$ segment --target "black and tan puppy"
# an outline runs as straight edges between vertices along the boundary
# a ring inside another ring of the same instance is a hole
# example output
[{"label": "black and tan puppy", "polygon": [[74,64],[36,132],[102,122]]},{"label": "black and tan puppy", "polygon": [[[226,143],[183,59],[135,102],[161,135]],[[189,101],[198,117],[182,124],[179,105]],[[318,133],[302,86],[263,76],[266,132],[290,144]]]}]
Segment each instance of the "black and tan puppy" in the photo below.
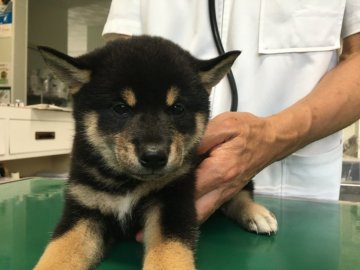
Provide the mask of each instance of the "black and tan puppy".
[{"label": "black and tan puppy", "polygon": [[[199,161],[196,155],[196,147],[205,129],[209,114],[209,92],[229,70],[240,52],[234,51],[210,60],[198,60],[171,42],[160,38],[141,36],[111,42],[104,47],[78,58],[73,58],[49,48],[41,47],[40,50],[45,60],[60,79],[67,83],[73,95],[73,110],[76,126],[72,157],[70,178],[66,188],[64,212],[49,244],[35,269],[93,269],[103,256],[107,248],[115,241],[134,236],[137,231],[144,229],[145,256],[143,269],[177,269],[188,270],[195,269],[193,253],[198,233],[194,199],[194,170]],[[252,201],[252,190],[243,190],[227,207],[227,212],[248,229],[268,232],[276,230],[276,221],[268,210]]]}]

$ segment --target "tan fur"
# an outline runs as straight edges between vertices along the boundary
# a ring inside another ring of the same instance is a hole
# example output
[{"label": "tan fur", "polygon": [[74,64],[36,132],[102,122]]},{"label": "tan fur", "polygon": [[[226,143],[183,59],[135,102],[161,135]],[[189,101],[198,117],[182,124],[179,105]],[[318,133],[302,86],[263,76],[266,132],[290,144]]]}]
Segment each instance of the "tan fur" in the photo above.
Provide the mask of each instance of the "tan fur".
[{"label": "tan fur", "polygon": [[162,242],[161,229],[159,223],[160,225],[159,219],[160,221],[160,210],[158,206],[155,206],[147,212],[144,228],[144,233],[145,251],[147,252],[148,249],[154,244]]},{"label": "tan fur", "polygon": [[168,90],[166,98],[166,102],[167,106],[172,106],[175,102],[177,98],[179,93],[177,89],[174,87],[172,87]]},{"label": "tan fur", "polygon": [[116,145],[116,151],[117,161],[119,162],[120,166],[127,169],[131,169],[133,168],[134,170],[139,169],[135,167],[140,167],[137,156],[136,155],[135,145],[134,144],[130,142],[130,140],[127,135],[125,131],[121,133],[115,135]]},{"label": "tan fur", "polygon": [[215,66],[209,70],[201,72],[199,72],[199,77],[205,88],[208,91],[209,95],[213,87],[230,71],[230,68],[232,64],[236,59],[238,55],[232,55],[234,56],[229,56],[229,57],[220,62]]},{"label": "tan fur", "polygon": [[122,97],[127,104],[131,107],[134,107],[135,106],[137,101],[136,98],[134,91],[130,89],[125,89],[122,93]]},{"label": "tan fur", "polygon": [[191,149],[198,143],[199,143],[205,131],[206,125],[206,117],[204,114],[200,113],[196,113],[195,117],[196,129],[195,134],[193,135],[188,135],[184,137],[185,152],[187,152]]},{"label": "tan fur", "polygon": [[160,212],[157,207],[148,213],[145,228],[144,238],[146,249],[143,270],[166,270],[170,269],[175,270],[190,270],[195,269],[194,259],[192,250],[187,246],[179,241],[172,239],[166,239],[162,236],[160,222]]},{"label": "tan fur", "polygon": [[205,131],[207,119],[206,120],[206,115],[202,113],[196,113],[195,117],[196,123],[196,132],[194,136],[193,135],[193,140],[194,140],[193,144],[198,143],[202,137]]},{"label": "tan fur", "polygon": [[173,140],[170,146],[170,150],[168,162],[169,166],[179,167],[182,165],[184,158],[184,147],[185,147],[184,143],[184,139],[183,135],[177,132],[175,132],[175,134],[173,136]]},{"label": "tan fur", "polygon": [[76,78],[79,80],[78,83],[75,83],[71,84],[68,86],[71,94],[76,94],[80,89],[83,85],[84,84],[90,81],[91,73],[90,71],[86,70],[77,70],[76,74]]},{"label": "tan fur", "polygon": [[107,136],[104,135],[99,133],[98,124],[98,115],[94,112],[89,112],[91,113],[87,113],[84,117],[84,123],[85,127],[86,137],[91,144],[92,144],[94,151],[98,151],[100,152],[102,156],[104,161],[111,167],[116,170],[120,170],[119,165],[116,161],[116,159],[115,152],[110,148],[108,143],[106,143]]},{"label": "tan fur", "polygon": [[102,255],[102,239],[97,235],[96,224],[88,220],[80,220],[73,228],[62,236],[50,242],[35,268],[35,270],[56,270],[75,269],[77,270],[88,269],[100,259]]},{"label": "tan fur", "polygon": [[254,202],[250,195],[250,192],[246,190],[241,190],[238,194],[229,201],[223,208],[225,214],[237,221],[241,225],[246,229],[252,231],[259,233],[269,233],[276,232],[278,228],[277,221],[274,215],[267,209],[263,206]]}]

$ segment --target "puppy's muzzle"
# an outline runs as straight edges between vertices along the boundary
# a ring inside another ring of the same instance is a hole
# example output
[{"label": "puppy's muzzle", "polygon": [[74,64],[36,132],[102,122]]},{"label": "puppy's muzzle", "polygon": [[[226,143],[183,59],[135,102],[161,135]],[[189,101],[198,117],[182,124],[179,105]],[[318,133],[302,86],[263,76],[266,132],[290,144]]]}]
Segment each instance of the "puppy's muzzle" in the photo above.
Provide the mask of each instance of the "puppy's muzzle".
[{"label": "puppy's muzzle", "polygon": [[166,166],[166,165],[168,161],[168,155],[167,151],[166,151],[160,147],[154,146],[149,146],[145,147],[139,152],[138,157],[139,162],[144,168],[154,170],[159,170]]}]

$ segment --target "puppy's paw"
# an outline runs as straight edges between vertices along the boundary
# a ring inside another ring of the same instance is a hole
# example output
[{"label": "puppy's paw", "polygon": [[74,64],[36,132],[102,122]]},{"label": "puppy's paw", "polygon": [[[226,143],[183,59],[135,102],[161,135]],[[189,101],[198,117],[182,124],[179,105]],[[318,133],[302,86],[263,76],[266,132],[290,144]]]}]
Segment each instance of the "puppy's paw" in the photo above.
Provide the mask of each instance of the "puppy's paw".
[{"label": "puppy's paw", "polygon": [[224,206],[223,210],[226,215],[235,220],[245,229],[260,234],[267,234],[276,233],[278,229],[278,224],[275,215],[263,206],[252,201],[244,202],[238,199],[233,200],[225,206]]},{"label": "puppy's paw", "polygon": [[240,224],[247,230],[255,232],[259,234],[267,234],[276,233],[278,229],[278,225],[277,220],[274,214],[270,212],[270,211],[260,204],[253,203],[241,209],[243,213],[239,213],[241,219],[237,219]]}]

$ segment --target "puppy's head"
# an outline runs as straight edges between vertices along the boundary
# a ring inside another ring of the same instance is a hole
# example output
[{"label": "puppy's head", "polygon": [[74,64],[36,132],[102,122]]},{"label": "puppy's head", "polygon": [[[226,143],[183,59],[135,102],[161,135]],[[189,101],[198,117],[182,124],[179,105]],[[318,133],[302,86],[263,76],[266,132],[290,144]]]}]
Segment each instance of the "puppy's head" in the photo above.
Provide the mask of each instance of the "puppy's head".
[{"label": "puppy's head", "polygon": [[45,60],[59,78],[67,84],[73,96],[76,125],[76,140],[87,143],[83,150],[89,155],[96,155],[102,157],[99,161],[119,172],[141,180],[149,180],[186,173],[190,165],[196,146],[204,132],[209,114],[209,94],[212,87],[219,82],[228,71],[240,52],[234,51],[210,60],[198,60],[172,42],[159,38],[143,36],[122,40],[117,40],[109,43],[105,46],[81,57],[73,58],[46,47],[39,48]]}]

